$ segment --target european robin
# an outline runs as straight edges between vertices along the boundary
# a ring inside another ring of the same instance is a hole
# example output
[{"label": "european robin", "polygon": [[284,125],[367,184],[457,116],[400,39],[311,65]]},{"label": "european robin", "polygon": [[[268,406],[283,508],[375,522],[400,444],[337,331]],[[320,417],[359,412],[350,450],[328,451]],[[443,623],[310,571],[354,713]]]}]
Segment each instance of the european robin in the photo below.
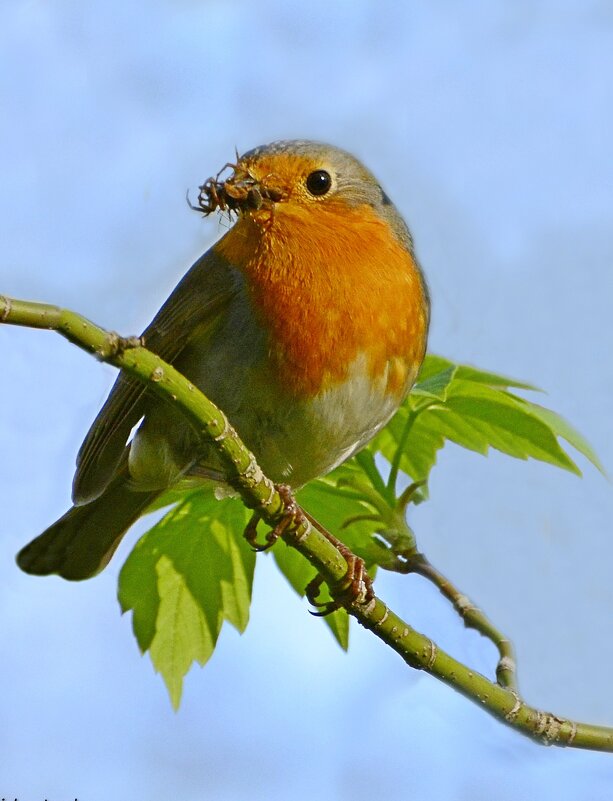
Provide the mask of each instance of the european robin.
[{"label": "european robin", "polygon": [[[216,209],[226,210],[237,219],[224,236],[192,266],[142,335],[145,345],[177,368],[223,410],[268,477],[296,488],[327,473],[362,448],[388,421],[414,384],[425,352],[429,317],[428,293],[406,224],[373,175],[355,157],[333,146],[307,141],[283,141],[253,149],[225,168],[233,171],[226,180],[211,178],[200,189],[198,209],[207,214]],[[212,447],[202,443],[180,413],[147,392],[140,382],[121,373],[79,450],[73,488],[74,507],[22,550],[17,558],[20,567],[31,574],[57,574],[72,580],[90,578],[106,565],[128,528],[162,491],[185,480],[225,480]],[[140,427],[128,445],[129,433],[140,420]]]}]

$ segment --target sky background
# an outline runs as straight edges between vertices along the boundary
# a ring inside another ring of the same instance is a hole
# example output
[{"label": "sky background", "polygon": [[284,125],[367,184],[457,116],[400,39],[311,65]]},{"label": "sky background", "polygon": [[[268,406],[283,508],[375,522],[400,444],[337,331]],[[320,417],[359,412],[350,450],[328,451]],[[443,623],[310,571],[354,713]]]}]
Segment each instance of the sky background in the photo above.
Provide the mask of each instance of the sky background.
[{"label": "sky background", "polygon": [[[283,2],[14,0],[0,4],[0,293],[64,305],[125,334],[140,332],[185,270],[224,230],[188,210],[184,196],[240,151],[280,138],[314,138],[353,151],[373,170],[410,224],[433,296],[431,351],[534,382],[548,391],[546,402],[570,419],[590,440],[613,473],[613,319],[613,8],[609,2],[531,0],[466,2]],[[258,557],[251,624],[243,638],[226,628],[208,666],[191,671],[177,715],[147,657],[142,658],[116,600],[117,571],[139,532],[135,529],[103,575],[81,584],[23,576],[14,565],[14,552],[66,510],[77,448],[113,379],[113,372],[52,334],[1,327],[0,460],[0,796],[28,801],[124,801],[277,799],[479,801],[611,801],[613,756],[542,748],[505,728],[451,690],[410,669],[368,633],[355,627],[347,656],[278,575],[269,556]],[[515,640],[522,693],[533,705],[581,720],[613,725],[613,537],[613,486],[580,458],[585,478],[495,454],[486,459],[448,445],[431,477],[431,500],[412,513],[420,547]],[[380,575],[377,592],[414,625],[474,668],[491,673],[494,648],[461,625],[434,590],[416,578]]]}]

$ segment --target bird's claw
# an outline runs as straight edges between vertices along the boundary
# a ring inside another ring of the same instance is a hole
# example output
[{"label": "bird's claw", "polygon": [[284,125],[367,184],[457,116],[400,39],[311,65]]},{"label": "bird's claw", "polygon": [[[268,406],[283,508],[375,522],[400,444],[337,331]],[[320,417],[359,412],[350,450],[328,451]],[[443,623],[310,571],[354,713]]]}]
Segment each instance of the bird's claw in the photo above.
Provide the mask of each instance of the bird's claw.
[{"label": "bird's claw", "polygon": [[266,533],[264,543],[257,541],[257,526],[262,516],[260,511],[254,512],[244,531],[245,538],[254,551],[261,552],[270,549],[283,534],[289,531],[295,531],[308,520],[322,533],[344,558],[347,564],[347,571],[342,580],[332,588],[333,599],[329,601],[317,601],[324,577],[317,575],[304,590],[308,600],[317,610],[310,613],[316,616],[326,616],[343,607],[347,608],[355,605],[368,604],[374,597],[374,593],[372,580],[366,571],[364,560],[351,552],[351,550],[324,528],[298,505],[289,486],[281,484],[274,486],[282,499],[284,508],[281,518],[275,527]]},{"label": "bird's claw", "polygon": [[347,571],[343,579],[333,590],[334,598],[330,601],[321,602],[317,600],[324,578],[318,574],[307,586],[305,591],[308,601],[318,610],[310,612],[315,616],[324,617],[342,608],[369,603],[374,597],[374,592],[372,580],[366,571],[364,560],[354,554],[335,538],[335,545],[347,563]]},{"label": "bird's claw", "polygon": [[257,538],[257,526],[261,518],[261,513],[257,511],[253,514],[244,531],[245,538],[254,551],[261,552],[270,549],[281,536],[289,530],[295,530],[306,521],[303,511],[297,503],[289,486],[280,484],[274,486],[283,500],[284,507],[283,516],[274,528],[267,532],[264,543],[258,543]]}]

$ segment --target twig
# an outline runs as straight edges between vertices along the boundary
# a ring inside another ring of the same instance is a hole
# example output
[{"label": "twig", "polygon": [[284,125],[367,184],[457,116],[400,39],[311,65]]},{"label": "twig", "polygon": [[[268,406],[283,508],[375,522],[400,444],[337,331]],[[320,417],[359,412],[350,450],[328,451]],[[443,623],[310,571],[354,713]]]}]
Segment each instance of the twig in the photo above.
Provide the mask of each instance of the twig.
[{"label": "twig", "polygon": [[440,591],[451,603],[462,619],[466,627],[474,629],[492,641],[499,652],[499,659],[496,670],[497,681],[501,686],[517,691],[516,663],[512,642],[497,629],[479,607],[475,606],[469,598],[458,590],[440,571],[435,568],[423,554],[417,553],[407,561],[407,571],[420,575],[435,585]]},{"label": "twig", "polygon": [[399,498],[394,508],[386,509],[380,505],[384,516],[380,518],[385,524],[385,528],[377,533],[385,543],[388,552],[379,562],[384,569],[404,574],[415,573],[425,578],[437,587],[444,597],[449,600],[467,628],[473,628],[491,641],[500,653],[496,669],[497,680],[500,685],[517,691],[517,666],[512,642],[498,630],[485,614],[418,550],[414,534],[406,521],[406,508],[423,482],[416,482],[405,489]]}]

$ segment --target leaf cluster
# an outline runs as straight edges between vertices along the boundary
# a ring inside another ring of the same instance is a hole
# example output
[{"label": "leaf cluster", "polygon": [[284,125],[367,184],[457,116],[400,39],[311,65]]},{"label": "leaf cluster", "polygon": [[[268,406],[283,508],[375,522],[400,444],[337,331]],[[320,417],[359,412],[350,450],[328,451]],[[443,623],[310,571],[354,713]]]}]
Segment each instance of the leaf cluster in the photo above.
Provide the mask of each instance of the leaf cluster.
[{"label": "leaf cluster", "polygon": [[[365,449],[324,478],[311,482],[297,496],[302,506],[329,530],[336,533],[354,554],[363,558],[372,577],[378,567],[400,571],[417,546],[406,520],[407,505],[428,499],[427,482],[440,450],[449,442],[486,456],[491,447],[517,459],[535,459],[581,475],[580,470],[568,451],[569,444],[602,472],[602,466],[590,445],[569,423],[553,411],[518,394],[537,391],[535,386],[430,354],[425,360],[419,381],[392,420]],[[183,678],[194,661],[204,664],[212,654],[225,620],[242,632],[248,623],[255,558],[242,536],[249,515],[238,498],[216,499],[212,486],[183,493],[168,493],[157,506],[173,504],[165,516],[141,538],[123,566],[119,582],[119,599],[123,611],[132,610],[133,629],[141,651],[149,653],[155,669],[162,674],[175,708],[180,702]],[[314,568],[295,551],[280,543],[273,551],[276,564],[299,595],[314,576]],[[342,648],[348,647],[349,617],[342,608],[324,619]]]}]

